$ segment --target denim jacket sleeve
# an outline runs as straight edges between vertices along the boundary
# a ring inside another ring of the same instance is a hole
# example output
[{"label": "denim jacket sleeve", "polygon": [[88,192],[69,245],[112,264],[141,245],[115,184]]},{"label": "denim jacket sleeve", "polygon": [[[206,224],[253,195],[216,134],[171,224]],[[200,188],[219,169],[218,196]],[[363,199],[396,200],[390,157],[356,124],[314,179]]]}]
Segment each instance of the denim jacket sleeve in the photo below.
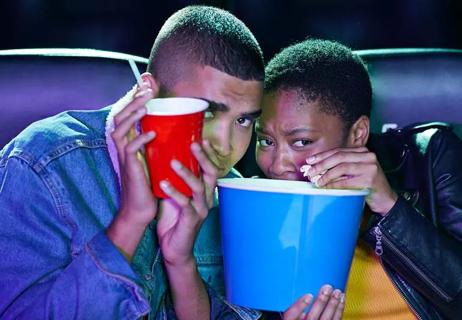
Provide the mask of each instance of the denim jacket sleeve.
[{"label": "denim jacket sleeve", "polygon": [[[255,320],[261,318],[261,312],[251,309],[233,305],[227,302],[220,296],[206,283],[205,283],[209,298],[210,308],[210,320]],[[177,319],[171,299],[170,295],[166,294],[163,298],[160,309],[155,318],[157,320],[175,320]]]},{"label": "denim jacket sleeve", "polygon": [[223,298],[216,294],[213,289],[207,286],[210,302],[211,315],[211,319],[222,320],[253,320],[257,319],[262,315],[259,311],[239,306],[233,305],[229,303]]},{"label": "denim jacket sleeve", "polygon": [[148,312],[149,307],[139,283],[138,278],[128,263],[118,251],[102,230],[91,238],[83,247],[77,250],[71,245],[76,226],[61,213],[61,204],[49,189],[54,187],[48,180],[46,169],[38,170],[19,157],[14,156],[0,161],[0,292],[0,319],[136,319]]}]

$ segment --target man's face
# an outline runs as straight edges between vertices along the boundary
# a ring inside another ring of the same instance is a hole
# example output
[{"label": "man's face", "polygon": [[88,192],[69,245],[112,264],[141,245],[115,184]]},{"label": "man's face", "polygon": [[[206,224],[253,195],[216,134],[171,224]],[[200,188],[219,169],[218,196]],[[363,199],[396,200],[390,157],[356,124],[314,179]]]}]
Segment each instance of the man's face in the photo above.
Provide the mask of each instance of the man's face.
[{"label": "man's face", "polygon": [[219,177],[224,177],[230,170],[244,155],[249,145],[252,133],[253,123],[260,113],[260,105],[262,93],[262,82],[256,81],[245,81],[227,74],[209,66],[195,66],[188,70],[188,75],[182,80],[177,82],[171,89],[169,93],[175,96],[193,97],[205,99],[211,104],[206,112],[202,138],[209,140],[215,152],[210,158],[219,169]]},{"label": "man's face", "polygon": [[263,95],[262,114],[256,125],[257,135],[256,157],[258,165],[268,178],[291,180],[306,180],[300,171],[300,167],[306,163],[305,159],[314,154],[334,148],[346,146],[342,120],[337,116],[328,114],[320,111],[318,102],[308,102],[295,90],[280,91]]}]

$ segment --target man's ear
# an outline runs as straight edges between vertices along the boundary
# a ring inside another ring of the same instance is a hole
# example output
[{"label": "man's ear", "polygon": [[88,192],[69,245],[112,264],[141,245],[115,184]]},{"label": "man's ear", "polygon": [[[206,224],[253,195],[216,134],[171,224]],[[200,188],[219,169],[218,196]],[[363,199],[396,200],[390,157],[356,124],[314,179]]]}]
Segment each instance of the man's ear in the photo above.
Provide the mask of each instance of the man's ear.
[{"label": "man's ear", "polygon": [[154,98],[155,97],[157,97],[159,92],[159,84],[158,82],[151,73],[147,72],[146,72],[141,75],[141,76],[143,83],[145,83],[149,86],[148,87],[152,89]]},{"label": "man's ear", "polygon": [[353,125],[349,130],[348,139],[348,145],[351,147],[364,147],[368,141],[370,130],[370,122],[368,116],[361,116]]}]

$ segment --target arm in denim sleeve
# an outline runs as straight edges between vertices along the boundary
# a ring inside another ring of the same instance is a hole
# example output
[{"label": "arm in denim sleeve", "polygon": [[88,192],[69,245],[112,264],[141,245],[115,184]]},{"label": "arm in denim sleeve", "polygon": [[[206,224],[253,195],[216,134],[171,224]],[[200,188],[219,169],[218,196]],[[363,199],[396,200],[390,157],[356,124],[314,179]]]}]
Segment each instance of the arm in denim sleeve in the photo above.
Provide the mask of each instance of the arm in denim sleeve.
[{"label": "arm in denim sleeve", "polygon": [[149,311],[148,304],[139,285],[137,276],[102,230],[79,250],[73,250],[72,242],[76,229],[75,223],[70,221],[60,210],[60,200],[52,196],[46,170],[42,168],[41,172],[30,167],[23,159],[13,157],[0,163],[0,303],[0,319],[136,319]]},{"label": "arm in denim sleeve", "polygon": [[[230,304],[221,297],[204,281],[208,293],[210,304],[210,320],[255,320],[261,318],[261,312],[251,309]],[[163,320],[167,319],[172,320],[177,320],[170,294],[167,291],[162,300],[161,305],[155,319],[158,320]]]},{"label": "arm in denim sleeve", "polygon": [[217,319],[221,319],[252,320],[259,319],[262,313],[256,310],[231,304],[224,299],[224,298],[220,296],[206,283],[206,286],[208,293],[210,301],[211,317],[212,320]]}]

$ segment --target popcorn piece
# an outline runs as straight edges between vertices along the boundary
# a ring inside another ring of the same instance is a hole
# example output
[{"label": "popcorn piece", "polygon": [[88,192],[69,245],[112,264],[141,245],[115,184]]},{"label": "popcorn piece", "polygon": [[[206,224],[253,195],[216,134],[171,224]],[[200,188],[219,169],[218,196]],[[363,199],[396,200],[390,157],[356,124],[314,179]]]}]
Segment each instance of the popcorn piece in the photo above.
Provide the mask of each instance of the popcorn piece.
[{"label": "popcorn piece", "polygon": [[300,172],[303,172],[303,176],[305,177],[309,177],[308,171],[311,167],[312,166],[307,164],[300,167]]},{"label": "popcorn piece", "polygon": [[319,187],[318,182],[322,175],[328,171],[326,170],[325,170],[317,175],[313,176],[315,177],[310,177],[308,171],[311,167],[312,166],[307,164],[300,167],[300,172],[303,172],[303,176],[308,178],[309,181],[313,183],[316,187]]}]

